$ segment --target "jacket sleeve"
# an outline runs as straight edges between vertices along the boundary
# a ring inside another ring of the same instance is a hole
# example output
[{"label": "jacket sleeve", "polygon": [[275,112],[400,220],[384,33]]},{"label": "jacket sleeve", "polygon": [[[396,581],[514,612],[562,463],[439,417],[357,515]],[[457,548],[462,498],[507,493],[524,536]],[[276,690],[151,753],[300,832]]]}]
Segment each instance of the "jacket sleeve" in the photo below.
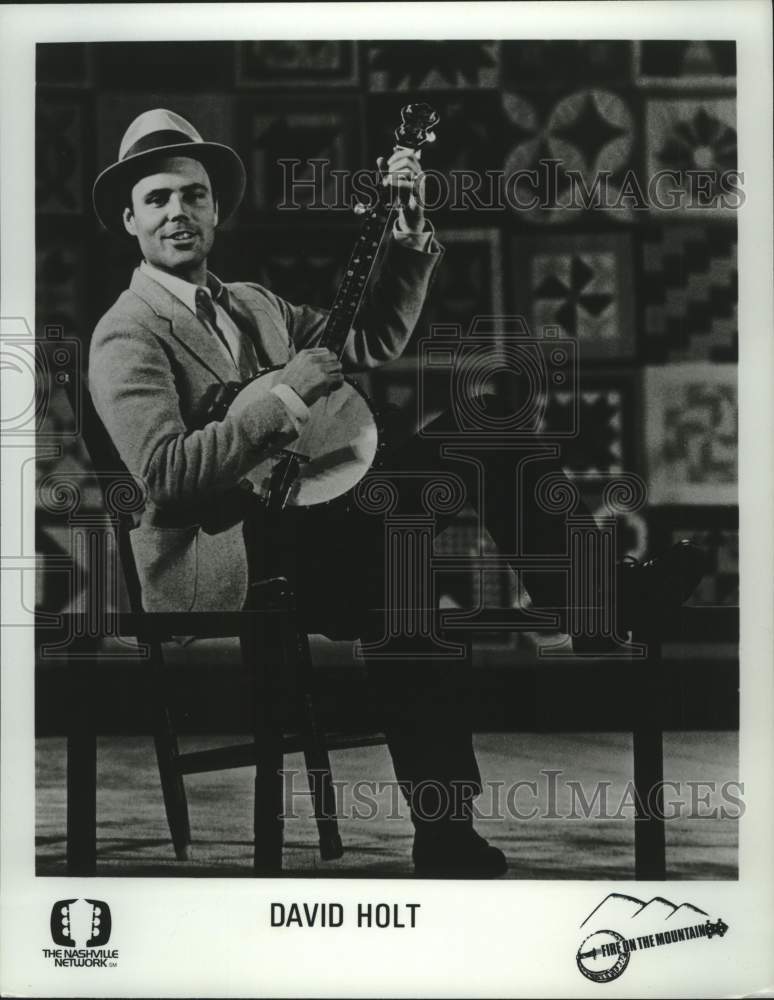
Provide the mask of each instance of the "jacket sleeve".
[{"label": "jacket sleeve", "polygon": [[238,415],[228,414],[223,421],[213,421],[193,431],[186,426],[181,410],[172,365],[160,340],[152,332],[130,318],[107,315],[96,328],[89,352],[89,388],[97,411],[128,470],[144,480],[150,501],[159,507],[165,507],[201,503],[207,493],[234,487],[263,454],[276,451],[298,435],[283,402],[267,389]]},{"label": "jacket sleeve", "polygon": [[[369,283],[369,289],[356,317],[342,356],[345,371],[361,371],[380,366],[401,356],[407,345],[421,313],[437,267],[443,255],[443,249],[434,238],[426,252],[402,245],[391,236],[387,241],[383,257]],[[303,305],[293,305],[278,296],[268,293],[281,313],[295,350],[318,346],[329,315],[329,310]]]}]

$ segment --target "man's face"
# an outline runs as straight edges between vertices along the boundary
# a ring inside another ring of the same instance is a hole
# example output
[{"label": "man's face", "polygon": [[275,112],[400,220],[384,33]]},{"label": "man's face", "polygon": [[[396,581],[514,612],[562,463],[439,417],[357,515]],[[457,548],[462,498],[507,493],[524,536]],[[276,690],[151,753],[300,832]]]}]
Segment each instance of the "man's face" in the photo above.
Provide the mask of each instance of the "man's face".
[{"label": "man's face", "polygon": [[131,208],[125,208],[123,219],[126,231],[137,238],[144,258],[152,265],[169,272],[186,275],[196,270],[206,259],[212,247],[218,219],[217,210],[208,174],[199,161],[186,157],[171,157],[158,162],[157,172],[144,177],[135,184],[131,192]]}]

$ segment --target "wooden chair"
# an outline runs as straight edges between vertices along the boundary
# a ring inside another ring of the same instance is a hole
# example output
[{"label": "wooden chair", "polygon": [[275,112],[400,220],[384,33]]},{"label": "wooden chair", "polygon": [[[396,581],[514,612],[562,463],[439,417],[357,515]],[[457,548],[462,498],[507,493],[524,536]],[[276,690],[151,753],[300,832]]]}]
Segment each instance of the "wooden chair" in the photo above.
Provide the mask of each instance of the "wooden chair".
[{"label": "wooden chair", "polygon": [[[148,613],[142,607],[140,585],[129,539],[132,517],[124,511],[126,495],[138,486],[121,462],[86,392],[76,403],[77,379],[71,375],[67,385],[71,406],[81,414],[83,440],[94,467],[106,504],[123,490],[124,500],[110,523],[130,602],[130,613],[109,613],[112,638],[135,637],[146,654],[155,701],[153,735],[165,808],[176,856],[183,861],[189,857],[192,839],[184,780],[185,775],[255,764],[254,865],[256,874],[281,871],[283,838],[283,755],[303,751],[323,860],[339,858],[343,852],[336,819],[335,793],[331,776],[329,750],[384,743],[381,735],[326,741],[317,722],[308,636],[299,629],[293,592],[283,576],[264,580],[252,585],[245,611],[225,613]],[[170,711],[171,695],[166,682],[164,644],[174,636],[238,637],[243,667],[253,679],[253,742],[181,754]],[[98,723],[91,708],[95,664],[99,662],[100,629],[89,614],[65,616],[66,654],[70,671],[71,708],[68,727],[67,828],[67,866],[69,874],[94,874],[96,867],[96,740]],[[290,676],[294,682],[299,736],[286,736],[275,709],[277,692]]]}]

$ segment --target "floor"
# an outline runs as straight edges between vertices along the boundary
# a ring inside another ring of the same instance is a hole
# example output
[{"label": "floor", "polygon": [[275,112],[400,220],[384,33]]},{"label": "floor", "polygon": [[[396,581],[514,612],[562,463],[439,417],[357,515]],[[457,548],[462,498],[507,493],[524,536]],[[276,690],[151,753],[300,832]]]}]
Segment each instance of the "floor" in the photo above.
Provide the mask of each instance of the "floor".
[{"label": "floor", "polygon": [[[517,879],[604,879],[633,877],[633,812],[630,734],[487,733],[476,736],[477,751],[486,786],[479,802],[478,830],[506,853],[510,863],[509,877]],[[192,860],[178,863],[171,848],[151,739],[144,737],[101,738],[98,753],[98,874],[109,876],[251,876],[252,770],[248,768],[186,777],[194,842]],[[391,783],[393,775],[385,746],[333,753],[333,774],[339,785],[340,830],[345,846],[345,857],[335,862],[320,861],[300,754],[286,757],[286,801],[293,816],[286,819],[284,868],[289,875],[344,877],[411,876],[411,827],[405,806]],[[737,875],[737,820],[733,815],[732,788],[724,795],[720,785],[737,780],[737,733],[728,732],[665,733],[665,779],[681,782],[679,789],[667,787],[666,808],[676,815],[666,823],[668,877],[681,879],[735,879]],[[65,740],[45,737],[37,742],[37,869],[39,875],[65,875]],[[230,740],[214,738],[190,740],[181,750],[221,745]],[[596,791],[607,799],[594,798],[593,782],[605,783]],[[714,792],[695,783],[713,782]]]}]

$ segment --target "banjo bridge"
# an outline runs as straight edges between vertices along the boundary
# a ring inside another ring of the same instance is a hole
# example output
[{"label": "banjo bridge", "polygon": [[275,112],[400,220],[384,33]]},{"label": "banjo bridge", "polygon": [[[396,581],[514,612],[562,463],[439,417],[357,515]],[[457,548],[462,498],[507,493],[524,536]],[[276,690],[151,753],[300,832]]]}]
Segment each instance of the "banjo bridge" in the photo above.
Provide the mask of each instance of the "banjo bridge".
[{"label": "banjo bridge", "polygon": [[282,449],[277,453],[283,456],[287,460],[300,462],[303,463],[308,463],[312,457],[289,449]]}]

